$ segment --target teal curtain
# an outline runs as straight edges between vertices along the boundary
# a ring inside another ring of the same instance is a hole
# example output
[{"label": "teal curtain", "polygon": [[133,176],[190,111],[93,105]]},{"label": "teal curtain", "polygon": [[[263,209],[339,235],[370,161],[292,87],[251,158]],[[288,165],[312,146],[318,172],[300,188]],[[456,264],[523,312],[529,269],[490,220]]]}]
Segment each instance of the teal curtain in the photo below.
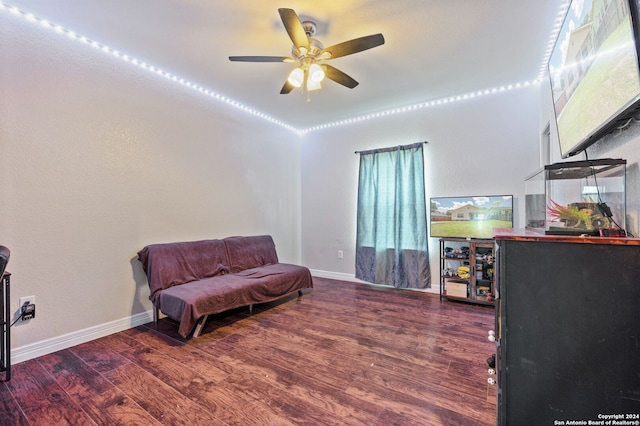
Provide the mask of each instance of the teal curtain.
[{"label": "teal curtain", "polygon": [[424,180],[423,142],[405,146],[360,152],[359,184],[358,190],[356,254],[356,278],[372,283],[389,285],[400,288],[429,288],[431,282],[427,240],[427,219]]}]

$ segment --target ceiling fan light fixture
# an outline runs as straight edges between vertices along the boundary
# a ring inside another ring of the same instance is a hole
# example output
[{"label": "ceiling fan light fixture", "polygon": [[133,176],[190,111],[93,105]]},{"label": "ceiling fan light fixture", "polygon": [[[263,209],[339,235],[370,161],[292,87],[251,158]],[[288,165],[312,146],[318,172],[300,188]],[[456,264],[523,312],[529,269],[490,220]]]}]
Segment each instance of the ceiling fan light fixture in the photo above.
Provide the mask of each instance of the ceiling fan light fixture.
[{"label": "ceiling fan light fixture", "polygon": [[304,71],[299,67],[293,70],[289,75],[287,81],[292,85],[297,88],[301,87],[303,83],[304,79]]},{"label": "ceiling fan light fixture", "polygon": [[303,88],[307,90],[320,90],[320,83],[326,78],[350,89],[357,86],[358,82],[343,72],[332,66],[324,63],[322,61],[346,56],[361,52],[381,45],[385,43],[383,35],[379,33],[348,40],[331,46],[325,49],[322,43],[314,37],[316,33],[316,24],[311,21],[302,21],[293,9],[279,7],[278,12],[287,33],[292,43],[291,57],[269,56],[229,56],[229,60],[237,62],[298,62],[297,68],[291,71],[281,89],[279,94],[288,94],[295,88]]},{"label": "ceiling fan light fixture", "polygon": [[321,85],[320,82],[313,81],[311,78],[308,78],[306,87],[307,89],[307,91],[313,91],[321,89]]},{"label": "ceiling fan light fixture", "polygon": [[309,80],[314,82],[315,83],[319,83],[325,78],[325,74],[324,71],[321,66],[315,63],[309,67]]}]

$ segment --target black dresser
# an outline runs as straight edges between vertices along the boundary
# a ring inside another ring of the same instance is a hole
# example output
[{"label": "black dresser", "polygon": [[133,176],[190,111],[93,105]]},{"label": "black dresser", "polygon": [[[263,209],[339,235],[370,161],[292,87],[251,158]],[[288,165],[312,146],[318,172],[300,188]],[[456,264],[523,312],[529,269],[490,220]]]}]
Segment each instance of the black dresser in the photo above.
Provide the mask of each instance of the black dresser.
[{"label": "black dresser", "polygon": [[497,261],[496,292],[496,326],[497,416],[499,425],[546,425],[573,424],[613,420],[639,421],[640,409],[640,239],[591,238],[547,236],[528,231],[496,230],[495,240]]}]

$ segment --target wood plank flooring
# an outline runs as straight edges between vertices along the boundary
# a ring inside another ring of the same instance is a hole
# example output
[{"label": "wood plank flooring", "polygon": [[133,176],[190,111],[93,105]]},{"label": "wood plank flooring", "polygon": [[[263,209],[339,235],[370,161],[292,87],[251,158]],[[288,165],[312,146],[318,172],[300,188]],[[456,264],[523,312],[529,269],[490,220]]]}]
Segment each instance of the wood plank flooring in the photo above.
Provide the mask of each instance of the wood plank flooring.
[{"label": "wood plank flooring", "polygon": [[246,308],[210,317],[200,338],[184,340],[177,335],[177,324],[168,319],[131,329],[13,366],[12,380],[0,383],[0,425],[420,425],[495,425],[495,389],[487,384],[486,358],[494,352],[494,345],[487,341],[487,331],[493,328],[493,308],[442,301],[432,294],[384,288],[314,277],[314,290],[255,307],[251,316]]}]

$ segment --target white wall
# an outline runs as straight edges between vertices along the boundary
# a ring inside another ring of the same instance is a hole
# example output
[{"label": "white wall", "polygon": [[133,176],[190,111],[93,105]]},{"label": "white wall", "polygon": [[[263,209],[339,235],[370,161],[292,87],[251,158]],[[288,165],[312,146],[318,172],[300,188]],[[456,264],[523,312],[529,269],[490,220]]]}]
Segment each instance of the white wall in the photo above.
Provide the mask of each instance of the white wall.
[{"label": "white wall", "polygon": [[12,272],[12,311],[18,311],[18,297],[36,295],[36,319],[13,327],[13,348],[22,347],[149,311],[148,288],[135,254],[146,244],[152,243],[268,233],[274,237],[281,261],[300,262],[300,139],[288,131],[235,110],[97,52],[22,23],[4,19],[0,31],[0,55],[4,64],[0,69],[0,242],[12,251],[8,269]]},{"label": "white wall", "polygon": [[[426,196],[454,196],[514,194],[515,226],[524,226],[524,179],[538,168],[539,124],[539,87],[532,86],[525,88],[386,117],[319,132],[306,136],[302,143],[302,262],[312,269],[331,276],[353,278],[355,271],[356,202],[359,158],[353,151],[407,144],[426,140],[430,143],[424,146]],[[438,290],[438,240],[430,237],[430,257],[432,269],[432,290]],[[344,259],[338,259],[337,250],[344,251]]]}]

